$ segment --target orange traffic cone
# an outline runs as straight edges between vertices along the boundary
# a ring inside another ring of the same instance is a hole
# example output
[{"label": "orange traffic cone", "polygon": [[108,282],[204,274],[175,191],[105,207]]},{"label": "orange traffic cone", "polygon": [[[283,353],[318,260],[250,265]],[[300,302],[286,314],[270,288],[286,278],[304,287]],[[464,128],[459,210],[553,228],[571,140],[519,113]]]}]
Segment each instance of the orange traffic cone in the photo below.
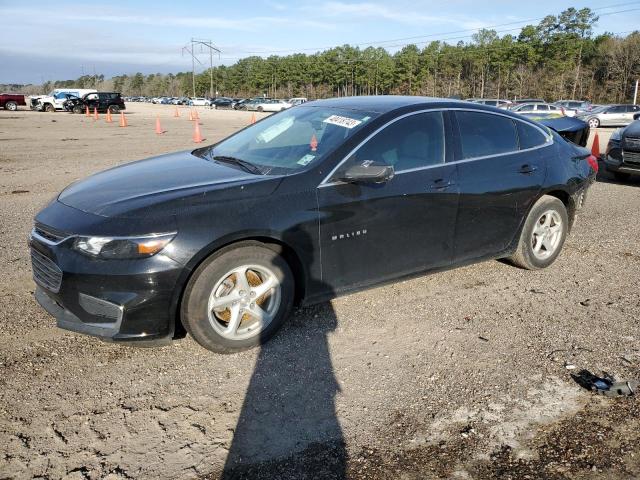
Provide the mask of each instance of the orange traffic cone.
[{"label": "orange traffic cone", "polygon": [[175,108],[174,117],[176,117],[176,118],[180,117],[180,114],[177,105]]},{"label": "orange traffic cone", "polygon": [[198,111],[197,109],[194,109],[194,120],[199,120],[199,116]]},{"label": "orange traffic cone", "polygon": [[88,105],[87,107],[86,105],[86,111],[85,113],[86,117],[90,117],[91,115],[89,109]]},{"label": "orange traffic cone", "polygon": [[599,141],[598,132],[595,132],[591,150],[593,156],[594,156],[598,159],[600,159],[600,146]]},{"label": "orange traffic cone", "polygon": [[314,133],[312,136],[310,142],[310,147],[313,152],[317,151],[318,143],[317,139]]},{"label": "orange traffic cone", "polygon": [[107,111],[106,118],[106,122],[108,123],[112,123],[112,118],[111,111],[109,108]]},{"label": "orange traffic cone", "polygon": [[252,124],[256,123],[256,118],[255,113],[252,113],[251,119],[250,120],[250,124]]},{"label": "orange traffic cone", "polygon": [[119,126],[122,127],[127,127],[128,125],[127,119],[126,118],[124,114],[124,112],[120,112],[120,121]]},{"label": "orange traffic cone", "polygon": [[159,115],[157,115],[156,120],[155,129],[155,133],[159,135],[165,133],[162,129],[160,121]]},{"label": "orange traffic cone", "polygon": [[193,121],[194,119],[193,115],[193,111],[191,108],[189,111],[189,121]]},{"label": "orange traffic cone", "polygon": [[194,122],[194,130],[193,139],[194,143],[201,143],[204,139],[201,134],[199,123],[196,119]]},{"label": "orange traffic cone", "polygon": [[93,117],[94,121],[97,121],[99,118],[97,110],[97,107],[94,107],[94,112]]}]

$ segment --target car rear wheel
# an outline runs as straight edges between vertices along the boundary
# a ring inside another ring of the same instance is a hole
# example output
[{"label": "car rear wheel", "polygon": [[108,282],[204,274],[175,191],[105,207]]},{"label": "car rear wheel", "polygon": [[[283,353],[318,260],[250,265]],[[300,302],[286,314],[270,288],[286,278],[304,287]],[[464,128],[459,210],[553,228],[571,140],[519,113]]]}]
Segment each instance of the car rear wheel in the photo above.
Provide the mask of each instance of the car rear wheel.
[{"label": "car rear wheel", "polygon": [[588,124],[590,128],[597,128],[600,126],[600,122],[598,118],[592,118],[588,120]]},{"label": "car rear wheel", "polygon": [[121,111],[120,110],[119,106],[115,105],[111,105],[110,107],[109,105],[109,109],[112,114],[117,114]]},{"label": "car rear wheel", "polygon": [[197,269],[187,285],[181,306],[181,319],[187,331],[203,347],[218,353],[230,353],[250,348],[263,343],[276,333],[290,314],[294,297],[294,281],[292,272],[284,258],[275,251],[255,243],[243,243],[229,250],[211,256]]},{"label": "car rear wheel", "polygon": [[264,110],[262,106],[258,106],[257,109],[258,112],[263,112]]},{"label": "car rear wheel", "polygon": [[73,107],[72,112],[75,114],[79,114],[83,113],[83,109],[82,106],[78,105],[77,105]]},{"label": "car rear wheel", "polygon": [[546,268],[554,262],[562,249],[568,230],[568,216],[565,205],[557,198],[545,195],[538,200],[531,210],[525,222],[515,254],[508,258],[512,263],[519,267],[531,270]]},{"label": "car rear wheel", "polygon": [[18,106],[16,102],[11,101],[7,101],[5,105],[5,109],[11,111],[16,111]]}]

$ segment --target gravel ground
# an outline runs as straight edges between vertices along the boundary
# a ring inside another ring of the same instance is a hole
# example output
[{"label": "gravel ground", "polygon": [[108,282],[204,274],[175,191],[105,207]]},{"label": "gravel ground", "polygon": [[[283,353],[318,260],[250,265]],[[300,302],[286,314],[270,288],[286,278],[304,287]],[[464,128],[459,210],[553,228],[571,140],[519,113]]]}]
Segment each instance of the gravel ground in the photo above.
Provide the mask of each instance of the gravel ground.
[{"label": "gravel ground", "polygon": [[[131,160],[191,147],[192,126],[185,114],[173,119],[173,107],[130,103],[128,129],[72,114],[0,111],[0,320],[0,478],[22,479],[329,478],[376,479],[483,478],[640,478],[640,409],[635,398],[606,399],[581,389],[570,375],[582,369],[626,379],[640,377],[640,247],[640,181],[618,184],[604,173],[595,184],[558,261],[546,271],[528,272],[500,262],[487,262],[377,288],[297,311],[282,333],[261,349],[225,356],[209,353],[187,338],[164,348],[146,349],[115,345],[56,329],[54,322],[34,301],[26,239],[34,214],[65,185],[90,173]],[[201,110],[202,132],[209,143],[249,123],[251,113]],[[155,115],[160,115],[165,134],[154,135]],[[609,131],[599,132],[603,148]]]}]

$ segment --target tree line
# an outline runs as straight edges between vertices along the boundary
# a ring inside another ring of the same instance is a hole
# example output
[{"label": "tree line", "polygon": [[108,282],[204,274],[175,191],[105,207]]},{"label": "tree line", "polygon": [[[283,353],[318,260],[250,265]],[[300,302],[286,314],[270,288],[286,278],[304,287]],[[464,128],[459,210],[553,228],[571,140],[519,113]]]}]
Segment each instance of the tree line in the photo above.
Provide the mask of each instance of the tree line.
[{"label": "tree line", "polygon": [[[421,46],[410,44],[393,53],[381,47],[360,48],[346,45],[311,54],[273,55],[266,58],[253,56],[241,59],[232,65],[217,66],[195,75],[195,96],[221,96],[244,97],[263,95],[278,97],[304,96],[311,99],[335,96],[382,94],[422,95],[444,97],[514,98],[539,97],[551,100],[570,98],[590,100],[595,103],[632,101],[634,80],[640,76],[640,31],[624,35],[609,33],[594,35],[593,28],[599,19],[592,10],[570,8],[557,15],[549,15],[537,24],[524,26],[517,35],[505,34],[489,29],[480,30],[468,40],[452,44],[442,41],[432,41]],[[46,91],[54,88],[73,87],[120,91],[127,96],[194,96],[192,72],[121,75],[106,79],[102,75],[81,77],[74,80],[48,82],[41,87]]]}]

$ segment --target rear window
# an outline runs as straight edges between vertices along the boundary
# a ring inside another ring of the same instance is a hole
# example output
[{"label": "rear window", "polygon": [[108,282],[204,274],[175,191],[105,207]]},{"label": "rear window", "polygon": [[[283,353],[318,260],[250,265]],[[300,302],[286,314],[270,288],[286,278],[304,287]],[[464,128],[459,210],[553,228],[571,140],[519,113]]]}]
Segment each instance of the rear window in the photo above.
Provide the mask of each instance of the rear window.
[{"label": "rear window", "polygon": [[504,116],[486,113],[474,112],[455,112],[459,127],[463,160],[473,158],[506,153],[518,150],[518,145],[514,121]]},{"label": "rear window", "polygon": [[538,129],[521,121],[517,121],[516,124],[520,150],[523,150],[540,146],[547,142],[547,137]]}]

